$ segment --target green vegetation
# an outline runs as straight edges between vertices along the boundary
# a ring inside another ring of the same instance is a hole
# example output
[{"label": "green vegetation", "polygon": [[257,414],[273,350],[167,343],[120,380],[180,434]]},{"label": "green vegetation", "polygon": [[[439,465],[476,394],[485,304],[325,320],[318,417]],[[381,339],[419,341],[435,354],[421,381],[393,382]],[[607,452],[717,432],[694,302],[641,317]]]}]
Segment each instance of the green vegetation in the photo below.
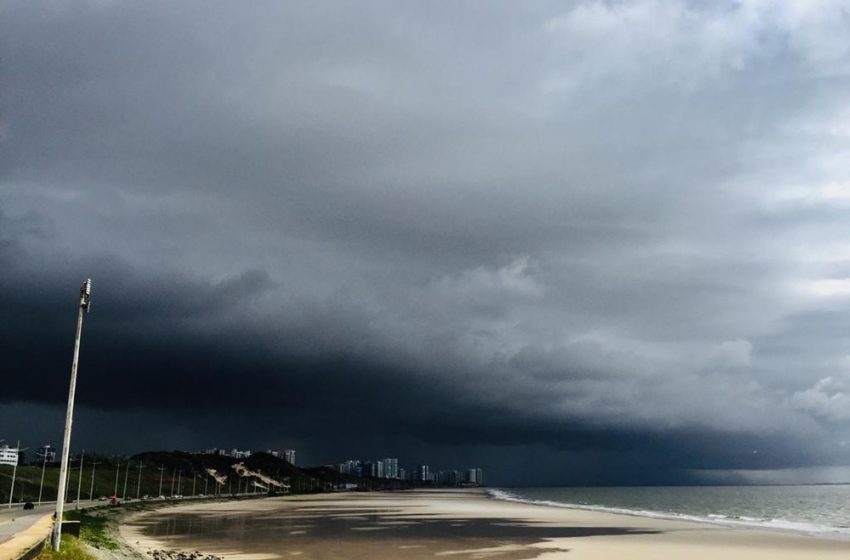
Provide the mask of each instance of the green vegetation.
[{"label": "green vegetation", "polygon": [[[112,495],[115,484],[115,463],[105,463],[101,458],[96,459],[100,464],[95,466],[94,486],[92,489],[92,477],[91,458],[86,456],[81,477],[79,463],[72,464],[66,496],[71,501],[75,500],[79,487],[81,500],[88,500],[91,492],[95,498]],[[34,502],[38,500],[42,471],[42,466],[27,465],[17,467],[14,490],[14,502]],[[42,493],[42,501],[56,500],[59,469],[57,464],[48,464],[44,470],[44,485]],[[13,467],[4,464],[0,469],[0,503],[8,503]],[[123,484],[124,468],[122,464],[119,485]],[[135,495],[135,486],[132,486],[133,496]],[[128,495],[130,490],[128,483]]]},{"label": "green vegetation", "polygon": [[[133,499],[137,497],[179,494],[186,496],[211,494],[227,495],[240,489],[244,492],[247,487],[247,478],[234,475],[233,464],[242,462],[249,469],[291,486],[291,494],[321,491],[329,479],[318,472],[300,469],[280,459],[264,453],[258,453],[245,460],[237,460],[230,457],[180,452],[147,452],[128,458],[121,458],[85,455],[81,472],[78,461],[72,461],[66,495],[69,505],[76,499],[78,491],[82,501],[105,498],[116,494],[122,498]],[[13,501],[17,503],[38,501],[42,472],[41,465],[18,466]],[[43,501],[56,500],[59,469],[57,464],[48,464],[44,471]],[[5,465],[0,467],[0,504],[8,502],[13,467]],[[215,479],[207,474],[207,469],[213,469],[222,476],[231,475],[224,484],[216,485]],[[94,480],[91,474],[94,466]]]},{"label": "green vegetation", "polygon": [[115,550],[119,548],[119,544],[113,539],[110,527],[118,510],[113,509],[99,508],[100,509],[75,511],[67,512],[64,516],[65,520],[80,521],[80,539],[84,541],[88,544],[97,548],[108,550]]},{"label": "green vegetation", "polygon": [[[147,452],[128,458],[85,455],[81,471],[78,461],[72,462],[66,496],[67,504],[65,520],[80,521],[80,539],[64,534],[60,552],[55,552],[47,545],[36,560],[94,560],[86,545],[109,551],[120,550],[121,544],[114,537],[119,516],[125,512],[161,507],[164,502],[129,502],[119,507],[108,506],[105,500],[114,495],[128,499],[166,495],[199,496],[203,494],[224,496],[253,487],[253,481],[273,480],[287,485],[291,494],[319,492],[331,487],[341,475],[327,468],[301,469],[267,453],[257,453],[244,460],[217,455],[193,454],[182,452]],[[22,465],[17,468],[14,489],[13,503],[37,502],[43,474],[42,501],[54,501],[57,495],[59,468],[54,462],[42,470],[42,465]],[[8,502],[13,468],[3,464],[0,468],[0,504]],[[103,501],[103,507],[80,510],[72,509],[79,491],[81,501]],[[232,467],[238,463],[253,474],[241,475]],[[224,483],[219,483],[209,473],[212,469]]]},{"label": "green vegetation", "polygon": [[87,551],[79,539],[69,535],[63,535],[61,542],[60,550],[56,553],[48,543],[38,556],[36,560],[93,560],[94,557]]}]

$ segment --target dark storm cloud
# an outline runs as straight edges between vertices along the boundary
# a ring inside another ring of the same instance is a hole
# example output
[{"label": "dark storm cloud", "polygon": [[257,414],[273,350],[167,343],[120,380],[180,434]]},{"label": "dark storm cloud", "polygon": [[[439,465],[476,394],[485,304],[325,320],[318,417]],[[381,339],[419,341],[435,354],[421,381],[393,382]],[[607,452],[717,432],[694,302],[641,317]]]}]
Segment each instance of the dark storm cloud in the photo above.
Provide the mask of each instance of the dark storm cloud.
[{"label": "dark storm cloud", "polygon": [[[531,456],[540,458],[540,481],[588,480],[589,469],[610,481],[682,480],[711,470],[733,478],[744,471],[837,465],[850,460],[850,360],[844,326],[850,317],[847,139],[850,135],[848,15],[838,1],[797,5],[760,1],[715,4],[642,1],[547,4],[382,3],[126,4],[108,2],[6,3],[0,10],[0,252],[2,268],[3,433],[25,430],[20,412],[26,405],[54,410],[62,403],[73,325],[75,283],[94,278],[94,310],[86,326],[79,396],[84,427],[107,423],[115,429],[78,435],[87,444],[108,446],[132,417],[150,419],[138,446],[149,446],[170,425],[163,442],[176,446],[300,444],[319,462],[357,453],[395,453],[427,462],[479,456],[505,480]],[[32,438],[51,434],[35,423]]]}]

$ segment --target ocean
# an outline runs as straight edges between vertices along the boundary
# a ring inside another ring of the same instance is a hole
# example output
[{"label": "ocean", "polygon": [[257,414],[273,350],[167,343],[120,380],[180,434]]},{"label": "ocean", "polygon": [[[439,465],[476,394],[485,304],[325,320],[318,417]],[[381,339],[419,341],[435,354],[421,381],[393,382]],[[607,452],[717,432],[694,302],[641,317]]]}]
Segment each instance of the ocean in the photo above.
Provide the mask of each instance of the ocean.
[{"label": "ocean", "polygon": [[719,524],[791,531],[850,539],[850,484],[842,485],[758,486],[682,486],[660,487],[563,487],[492,489],[488,492],[496,499],[643,516],[699,521]]}]

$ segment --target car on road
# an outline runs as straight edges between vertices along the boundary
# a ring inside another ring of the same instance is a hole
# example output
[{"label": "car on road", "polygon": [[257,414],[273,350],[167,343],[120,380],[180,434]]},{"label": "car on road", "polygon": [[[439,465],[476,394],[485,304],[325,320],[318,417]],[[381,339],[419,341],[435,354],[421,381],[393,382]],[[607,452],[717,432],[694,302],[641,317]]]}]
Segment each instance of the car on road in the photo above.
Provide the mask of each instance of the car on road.
[{"label": "car on road", "polygon": [[23,505],[23,509],[26,510],[34,510],[35,508],[34,504],[31,502],[27,502]]}]

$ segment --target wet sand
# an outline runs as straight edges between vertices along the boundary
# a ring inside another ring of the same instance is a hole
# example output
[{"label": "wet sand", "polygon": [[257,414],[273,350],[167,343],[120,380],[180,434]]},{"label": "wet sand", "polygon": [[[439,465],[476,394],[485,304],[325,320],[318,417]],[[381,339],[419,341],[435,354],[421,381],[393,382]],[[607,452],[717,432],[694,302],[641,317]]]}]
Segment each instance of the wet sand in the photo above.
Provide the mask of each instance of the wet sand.
[{"label": "wet sand", "polygon": [[788,533],[746,530],[712,525],[498,501],[477,490],[463,491],[426,491],[387,493],[350,493],[183,505],[129,517],[120,527],[121,536],[144,555],[155,549],[196,550],[230,559],[261,560],[280,558],[347,560],[448,558],[453,559],[493,558],[506,560],[535,559],[722,559],[791,559],[850,558],[850,542]]}]

